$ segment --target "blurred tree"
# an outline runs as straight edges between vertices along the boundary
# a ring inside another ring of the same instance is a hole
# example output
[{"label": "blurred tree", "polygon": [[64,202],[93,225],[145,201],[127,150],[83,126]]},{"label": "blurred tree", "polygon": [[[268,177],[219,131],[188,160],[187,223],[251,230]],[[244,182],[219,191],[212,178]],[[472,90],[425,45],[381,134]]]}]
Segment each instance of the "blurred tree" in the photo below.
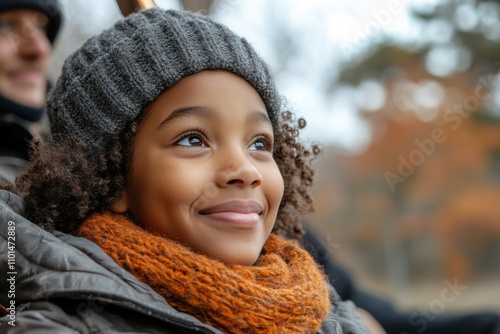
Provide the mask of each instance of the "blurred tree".
[{"label": "blurred tree", "polygon": [[[335,217],[336,221],[354,222],[361,230],[372,231],[374,225],[379,227],[378,238],[371,243],[384,252],[388,274],[392,281],[398,285],[404,285],[416,272],[442,269],[447,276],[462,279],[481,274],[477,259],[490,258],[485,252],[498,252],[498,247],[491,246],[500,240],[500,219],[498,210],[500,197],[500,92],[499,88],[500,54],[500,1],[444,0],[433,5],[412,7],[415,28],[420,32],[417,40],[404,41],[386,37],[379,43],[371,46],[346,63],[339,75],[332,78],[326,93],[331,93],[346,86],[353,87],[359,99],[359,113],[372,129],[372,141],[363,153],[347,158],[344,180],[353,184],[343,186],[351,195],[351,203],[341,208]],[[489,273],[499,268],[497,260],[490,260]],[[439,249],[443,263],[436,261],[435,253]],[[416,258],[411,267],[407,269],[406,262]]]},{"label": "blurred tree", "polygon": [[[334,78],[330,87],[330,91],[341,85],[361,85],[364,81],[372,79],[385,82],[391,79],[394,73],[414,80],[424,77],[444,83],[453,82],[455,78],[465,76],[467,80],[463,80],[459,83],[461,87],[468,88],[472,85],[476,85],[478,77],[496,75],[500,69],[500,5],[500,1],[474,0],[443,0],[432,6],[413,7],[412,12],[415,21],[414,28],[419,30],[419,38],[415,40],[403,41],[386,38],[380,44],[374,45],[363,53],[356,59],[352,59],[341,72],[339,78]],[[495,119],[499,117],[497,97],[495,108],[490,105],[483,106]],[[416,71],[405,66],[416,61],[423,66]]]}]

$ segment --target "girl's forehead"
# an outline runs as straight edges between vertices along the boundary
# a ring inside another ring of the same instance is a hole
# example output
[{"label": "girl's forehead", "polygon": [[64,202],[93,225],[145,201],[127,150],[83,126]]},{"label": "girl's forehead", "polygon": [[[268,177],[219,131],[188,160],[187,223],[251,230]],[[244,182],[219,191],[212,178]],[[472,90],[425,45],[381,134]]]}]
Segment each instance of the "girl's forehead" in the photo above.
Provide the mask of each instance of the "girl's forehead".
[{"label": "girl's forehead", "polygon": [[258,92],[245,80],[235,74],[225,71],[203,71],[184,78],[172,87],[164,91],[145,111],[145,119],[154,118],[154,122],[165,125],[181,118],[195,118],[209,120],[218,120],[242,115],[236,112],[241,109],[246,111],[243,115],[247,121],[268,123],[272,127],[271,121],[264,103]]}]

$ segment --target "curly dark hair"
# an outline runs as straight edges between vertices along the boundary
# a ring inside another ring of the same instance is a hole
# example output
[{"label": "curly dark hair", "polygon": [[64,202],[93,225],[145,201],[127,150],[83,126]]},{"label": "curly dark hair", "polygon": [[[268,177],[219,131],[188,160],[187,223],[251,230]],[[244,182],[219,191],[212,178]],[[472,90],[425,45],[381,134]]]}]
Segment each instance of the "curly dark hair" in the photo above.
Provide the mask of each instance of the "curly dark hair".
[{"label": "curly dark hair", "polygon": [[[67,233],[73,233],[84,220],[94,213],[109,211],[111,204],[117,201],[125,188],[127,176],[129,172],[132,155],[133,140],[141,122],[141,118],[137,118],[130,124],[122,136],[118,136],[105,148],[88,150],[84,143],[69,137],[58,136],[43,142],[34,143],[32,161],[24,173],[17,178],[16,185],[25,202],[26,217],[39,226],[50,231],[55,229]],[[300,218],[304,214],[313,210],[312,198],[310,193],[314,172],[311,166],[312,159],[320,153],[320,147],[314,144],[307,148],[298,141],[299,131],[306,126],[304,118],[295,119],[293,112],[282,112],[281,126],[275,135],[274,156],[284,180],[284,193],[273,232],[280,235],[285,235],[297,238],[303,234]]]}]

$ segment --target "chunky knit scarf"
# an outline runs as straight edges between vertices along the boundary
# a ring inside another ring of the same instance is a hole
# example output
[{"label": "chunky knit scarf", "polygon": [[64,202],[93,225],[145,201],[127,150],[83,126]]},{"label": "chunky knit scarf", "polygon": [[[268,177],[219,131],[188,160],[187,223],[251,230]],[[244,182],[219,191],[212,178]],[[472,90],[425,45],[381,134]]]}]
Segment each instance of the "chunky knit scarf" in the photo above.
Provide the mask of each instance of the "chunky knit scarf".
[{"label": "chunky knit scarf", "polygon": [[82,224],[76,234],[96,243],[118,264],[165,298],[173,307],[217,328],[227,333],[314,333],[319,327],[328,314],[330,306],[328,289],[322,272],[309,255],[294,241],[289,241],[272,234],[268,239],[261,255],[254,266],[227,265],[197,253],[178,243],[143,229],[121,215],[107,214],[99,214],[91,217]]}]

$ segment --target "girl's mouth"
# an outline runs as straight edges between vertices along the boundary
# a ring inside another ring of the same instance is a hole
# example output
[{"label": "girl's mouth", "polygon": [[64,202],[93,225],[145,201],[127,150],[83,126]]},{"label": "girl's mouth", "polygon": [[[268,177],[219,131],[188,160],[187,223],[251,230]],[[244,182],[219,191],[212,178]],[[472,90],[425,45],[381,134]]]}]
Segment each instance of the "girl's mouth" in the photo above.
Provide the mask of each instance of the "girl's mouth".
[{"label": "girl's mouth", "polygon": [[199,211],[199,215],[211,220],[227,224],[241,228],[253,228],[258,224],[260,216],[263,210],[263,206],[258,202],[254,201],[234,200],[232,201],[219,203],[215,205],[205,208]]}]

